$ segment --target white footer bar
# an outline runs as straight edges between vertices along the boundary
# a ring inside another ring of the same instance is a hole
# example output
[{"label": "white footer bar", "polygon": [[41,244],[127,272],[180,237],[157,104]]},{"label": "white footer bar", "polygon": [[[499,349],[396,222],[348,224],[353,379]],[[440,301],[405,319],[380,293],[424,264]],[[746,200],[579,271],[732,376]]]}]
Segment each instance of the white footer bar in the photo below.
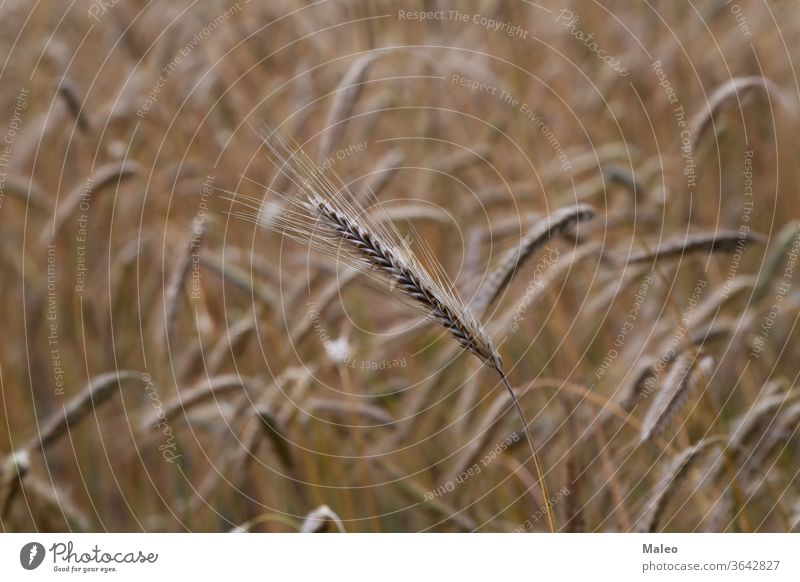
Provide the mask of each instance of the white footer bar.
[{"label": "white footer bar", "polygon": [[203,577],[256,575],[263,580],[389,581],[424,580],[493,581],[516,579],[545,579],[549,576],[567,580],[731,580],[800,581],[800,537],[796,534],[599,534],[593,535],[495,534],[261,534],[1,534],[0,539],[0,571],[4,580],[47,580],[84,579],[121,581],[164,580],[168,577],[202,573]]}]

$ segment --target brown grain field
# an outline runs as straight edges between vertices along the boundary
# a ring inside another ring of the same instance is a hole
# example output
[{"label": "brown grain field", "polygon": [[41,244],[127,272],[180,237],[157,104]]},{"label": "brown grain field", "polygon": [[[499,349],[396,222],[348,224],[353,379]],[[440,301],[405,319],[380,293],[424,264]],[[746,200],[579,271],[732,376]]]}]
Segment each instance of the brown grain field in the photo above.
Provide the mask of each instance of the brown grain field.
[{"label": "brown grain field", "polygon": [[786,532],[800,529],[800,330],[800,201],[800,83],[794,60],[800,57],[800,15],[796,2],[456,1],[56,1],[3,3],[0,7],[0,322],[0,523],[3,531],[117,531],[580,532],[675,531]]}]

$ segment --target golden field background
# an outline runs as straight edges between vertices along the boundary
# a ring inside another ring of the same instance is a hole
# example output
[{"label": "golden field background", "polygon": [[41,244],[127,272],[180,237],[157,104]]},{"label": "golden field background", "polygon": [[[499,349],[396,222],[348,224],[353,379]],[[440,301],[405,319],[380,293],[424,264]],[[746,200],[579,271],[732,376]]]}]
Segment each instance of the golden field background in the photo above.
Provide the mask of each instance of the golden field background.
[{"label": "golden field background", "polygon": [[[798,77],[800,14],[794,2],[414,2],[120,2],[11,2],[0,7],[0,225],[2,229],[0,335],[2,522],[3,531],[400,531],[548,531],[543,498],[508,397],[494,375],[406,305],[324,256],[230,215],[234,194],[265,200],[264,220],[281,211],[269,189],[291,194],[294,188],[270,160],[263,139],[270,130],[299,145],[325,170],[340,175],[361,198],[370,189],[402,234],[423,240],[468,300],[505,253],[550,212],[579,202],[592,205],[598,216],[555,239],[520,268],[510,287],[482,319],[500,350],[537,442],[557,526],[560,531],[792,531],[800,516],[797,316],[800,296],[794,265],[798,248]],[[659,438],[639,442],[651,395],[629,407],[626,398],[649,366],[657,366],[656,391],[670,379],[669,348],[695,361],[713,362]],[[633,265],[631,256],[691,237],[745,229],[766,238],[729,253],[698,252]]]}]

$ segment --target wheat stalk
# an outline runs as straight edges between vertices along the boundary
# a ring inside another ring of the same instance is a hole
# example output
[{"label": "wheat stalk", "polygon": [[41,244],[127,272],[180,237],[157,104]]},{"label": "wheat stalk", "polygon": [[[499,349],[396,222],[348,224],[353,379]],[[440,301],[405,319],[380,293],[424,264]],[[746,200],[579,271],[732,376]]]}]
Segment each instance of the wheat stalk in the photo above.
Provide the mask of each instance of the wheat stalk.
[{"label": "wheat stalk", "polygon": [[[335,174],[316,167],[302,150],[290,151],[284,142],[279,138],[265,143],[277,160],[277,165],[300,190],[299,196],[288,196],[290,204],[286,211],[266,225],[259,220],[258,205],[244,200],[251,210],[231,214],[265,227],[275,229],[292,238],[327,253],[369,275],[374,279],[389,284],[391,291],[400,291],[395,296],[411,302],[426,316],[439,324],[466,350],[497,372],[511,399],[524,428],[544,498],[549,498],[538,456],[526,417],[507,378],[500,355],[488,334],[429,251],[427,256],[431,271],[425,268],[390,222],[375,219],[375,213],[353,205],[358,200]],[[557,530],[552,514],[548,507],[548,519],[551,531]],[[339,184],[338,188],[328,177],[328,172]]]}]

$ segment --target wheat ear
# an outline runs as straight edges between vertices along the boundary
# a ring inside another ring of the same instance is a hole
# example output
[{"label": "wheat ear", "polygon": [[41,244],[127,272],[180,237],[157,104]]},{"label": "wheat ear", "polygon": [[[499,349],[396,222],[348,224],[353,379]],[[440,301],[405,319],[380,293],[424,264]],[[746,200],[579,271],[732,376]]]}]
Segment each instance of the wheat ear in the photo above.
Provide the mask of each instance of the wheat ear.
[{"label": "wheat ear", "polygon": [[711,356],[706,356],[695,363],[694,354],[683,354],[676,361],[665,378],[663,383],[647,413],[642,424],[641,435],[641,442],[646,442],[657,436],[661,435],[683,406],[690,396],[702,383],[707,382],[713,370],[714,361]]},{"label": "wheat ear", "polygon": [[[378,279],[388,283],[429,317],[444,327],[464,348],[498,373],[511,398],[524,430],[536,468],[539,485],[545,500],[549,499],[544,477],[527,420],[505,373],[500,355],[488,334],[439,266],[432,254],[428,254],[433,270],[433,274],[426,269],[404,241],[386,222],[377,220],[365,209],[358,206],[357,198],[334,172],[329,173],[336,182],[332,182],[324,168],[317,166],[298,148],[291,150],[278,136],[265,142],[277,166],[301,192],[296,196],[278,194],[291,202],[285,212],[266,223],[259,219],[260,204],[256,201],[243,201],[252,211],[234,212],[230,214],[278,232],[326,253]],[[550,530],[556,532],[556,525],[550,507],[546,507]]]},{"label": "wheat ear", "polygon": [[680,453],[667,465],[657,486],[654,494],[639,520],[638,531],[650,533],[656,532],[662,515],[672,495],[688,474],[691,468],[700,457],[707,447],[718,442],[719,439],[712,438],[704,440],[686,449]]},{"label": "wheat ear", "polygon": [[561,208],[542,220],[536,223],[524,237],[517,248],[511,249],[501,260],[499,264],[490,274],[487,281],[473,301],[472,307],[476,313],[482,313],[494,303],[509,284],[520,267],[545,244],[551,239],[579,223],[594,218],[595,212],[593,208],[585,204],[580,204],[575,206]]},{"label": "wheat ear", "polygon": [[761,88],[766,94],[771,104],[776,103],[796,121],[797,114],[788,96],[772,81],[762,76],[748,76],[746,77],[737,77],[730,79],[715,89],[707,101],[707,109],[699,113],[690,124],[690,130],[693,137],[691,143],[692,150],[696,152],[702,140],[714,126],[714,122],[725,109],[736,106],[741,107],[743,99],[750,93]]},{"label": "wheat ear", "polygon": [[496,367],[500,368],[499,358],[490,338],[475,320],[455,306],[449,293],[438,286],[434,280],[425,273],[402,253],[395,250],[385,241],[344,212],[338,210],[320,196],[316,196],[310,201],[321,221],[328,227],[336,232],[372,265],[386,276],[397,288],[424,308],[430,316],[448,330],[463,347],[484,361]]},{"label": "wheat ear", "polygon": [[[543,473],[525,414],[505,374],[501,358],[490,337],[467,307],[460,304],[455,295],[442,287],[411,257],[384,240],[346,212],[338,210],[330,203],[318,195],[311,195],[310,204],[323,224],[336,233],[375,268],[382,273],[401,291],[422,307],[430,317],[446,328],[462,347],[496,370],[510,395],[516,412],[522,423],[531,451],[540,487],[545,500],[549,499]],[[551,510],[547,508],[549,525],[552,531],[557,530]]]},{"label": "wheat ear", "polygon": [[24,450],[31,452],[43,452],[82,420],[108,400],[120,386],[123,381],[139,378],[139,373],[127,370],[104,373],[91,379],[83,390],[69,401],[62,409],[53,413],[40,428],[38,434],[29,441]]},{"label": "wheat ear", "polygon": [[709,234],[705,233],[689,236],[684,239],[669,241],[660,246],[653,252],[645,251],[633,254],[627,258],[627,263],[634,264],[681,257],[687,254],[705,251],[711,253],[731,253],[745,248],[747,244],[754,242],[762,242],[766,240],[764,236],[756,233],[745,233],[738,231],[731,232],[717,232]]}]

